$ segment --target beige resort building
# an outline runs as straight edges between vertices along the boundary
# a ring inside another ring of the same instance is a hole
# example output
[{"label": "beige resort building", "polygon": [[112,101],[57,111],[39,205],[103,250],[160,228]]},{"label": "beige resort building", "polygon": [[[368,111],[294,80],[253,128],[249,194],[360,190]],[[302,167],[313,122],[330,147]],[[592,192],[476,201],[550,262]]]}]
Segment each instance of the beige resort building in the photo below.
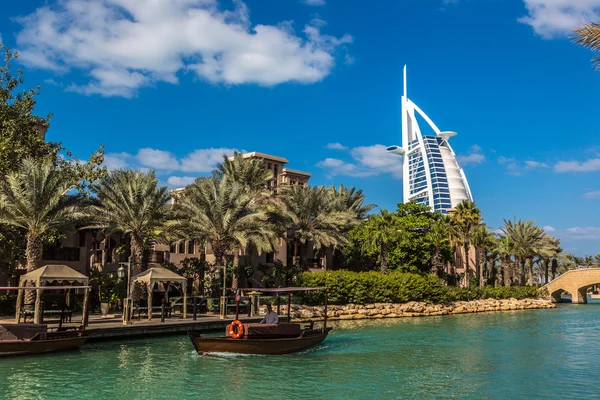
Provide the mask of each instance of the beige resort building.
[{"label": "beige resort building", "polygon": [[[102,236],[101,231],[79,230],[75,232],[65,232],[62,240],[54,245],[45,245],[41,265],[54,264],[63,264],[89,276],[91,270],[96,270],[108,272],[115,272],[119,267],[119,262],[127,262],[127,257],[118,251],[127,245],[127,240],[118,234]],[[290,185],[306,186],[312,174],[305,172],[284,168],[289,161],[285,158],[257,152],[244,153],[243,157],[263,160],[265,169],[273,170],[273,181],[269,183],[269,187],[274,191],[283,186]],[[179,266],[184,258],[199,258],[201,251],[197,242],[192,240],[171,244],[155,244],[144,253],[144,262],[148,264],[161,264],[167,260]],[[240,259],[242,265],[249,263],[253,265],[264,264],[272,264],[275,260],[279,260],[285,265],[291,265],[293,254],[293,246],[289,245],[284,239],[280,239],[277,251],[273,253],[253,254],[245,254]],[[325,267],[330,268],[333,260],[330,252],[322,259],[316,259],[311,248],[305,248],[305,257],[313,267],[318,268]],[[206,244],[206,261],[212,263],[215,259],[210,244]],[[172,193],[181,192],[185,188],[172,189]],[[172,203],[176,202],[176,196],[172,197]]]}]

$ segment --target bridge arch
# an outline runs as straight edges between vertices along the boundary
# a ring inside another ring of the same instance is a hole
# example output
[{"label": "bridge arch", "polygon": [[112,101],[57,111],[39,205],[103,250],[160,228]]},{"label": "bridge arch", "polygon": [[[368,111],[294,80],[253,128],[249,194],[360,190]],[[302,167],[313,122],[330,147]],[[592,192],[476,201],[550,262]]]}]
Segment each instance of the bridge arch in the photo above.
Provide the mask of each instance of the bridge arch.
[{"label": "bridge arch", "polygon": [[550,295],[552,302],[558,302],[562,293],[566,291],[572,295],[572,303],[577,304],[587,303],[587,291],[591,286],[600,285],[600,268],[588,268],[586,269],[582,269],[570,270],[556,278],[544,286]]}]

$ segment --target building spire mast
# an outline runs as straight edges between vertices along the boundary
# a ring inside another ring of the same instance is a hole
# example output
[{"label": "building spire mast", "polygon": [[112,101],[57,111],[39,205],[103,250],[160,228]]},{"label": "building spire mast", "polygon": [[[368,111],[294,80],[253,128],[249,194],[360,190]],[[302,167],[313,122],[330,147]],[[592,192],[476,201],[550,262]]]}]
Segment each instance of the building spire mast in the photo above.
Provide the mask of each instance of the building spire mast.
[{"label": "building spire mast", "polygon": [[407,68],[405,64],[403,71],[404,90],[404,96],[406,99],[407,95]]}]

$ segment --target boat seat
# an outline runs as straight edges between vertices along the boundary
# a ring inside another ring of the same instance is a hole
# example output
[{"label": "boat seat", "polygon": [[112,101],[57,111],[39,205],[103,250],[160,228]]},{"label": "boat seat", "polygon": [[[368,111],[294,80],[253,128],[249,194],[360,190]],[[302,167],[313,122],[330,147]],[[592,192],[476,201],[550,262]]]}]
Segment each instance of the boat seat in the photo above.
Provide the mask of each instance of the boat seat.
[{"label": "boat seat", "polygon": [[47,325],[43,324],[2,324],[0,327],[0,340],[28,340],[32,338],[39,333],[43,333],[47,332]]},{"label": "boat seat", "polygon": [[244,324],[244,338],[275,337],[297,337],[301,334],[300,324],[292,323],[268,324],[251,323],[247,324]]}]

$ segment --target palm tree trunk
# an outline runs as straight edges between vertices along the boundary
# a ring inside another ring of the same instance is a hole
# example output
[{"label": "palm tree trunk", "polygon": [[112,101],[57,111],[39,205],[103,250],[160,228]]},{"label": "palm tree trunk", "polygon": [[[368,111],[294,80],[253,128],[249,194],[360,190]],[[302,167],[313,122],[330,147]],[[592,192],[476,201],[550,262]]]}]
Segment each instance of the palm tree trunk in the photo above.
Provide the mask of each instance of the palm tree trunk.
[{"label": "palm tree trunk", "polygon": [[137,235],[131,235],[130,245],[131,249],[131,271],[132,277],[141,272],[142,268],[143,248],[143,240]]},{"label": "palm tree trunk", "polygon": [[[26,238],[26,268],[27,272],[31,272],[39,268],[41,263],[43,250],[43,242],[41,236],[30,233],[27,233]],[[32,308],[35,301],[35,292],[31,290],[27,290],[25,293],[25,304],[29,310]]]},{"label": "palm tree trunk", "polygon": [[239,250],[235,249],[237,250],[234,250],[233,269],[232,284],[232,291],[235,292],[238,290],[239,283],[240,267],[239,262],[240,258],[239,254]]},{"label": "palm tree trunk", "polygon": [[463,247],[464,249],[464,254],[465,260],[464,258],[465,272],[464,285],[465,287],[469,287],[470,283],[470,275],[469,254],[469,250],[470,246],[468,240],[465,240]]},{"label": "palm tree trunk", "polygon": [[381,273],[383,274],[387,274],[388,270],[387,250],[385,244],[382,243],[380,250],[381,268]]},{"label": "palm tree trunk", "polygon": [[478,250],[479,256],[479,261],[478,259],[479,267],[479,286],[482,287],[485,285],[484,276],[485,269],[485,265],[486,259],[485,261],[484,247],[480,247]]},{"label": "palm tree trunk", "polygon": [[515,259],[517,260],[517,264],[520,269],[520,284],[521,286],[525,286],[526,284],[526,275],[525,260],[521,260],[520,256]]},{"label": "palm tree trunk", "polygon": [[527,262],[529,269],[529,277],[528,282],[530,286],[533,286],[535,283],[534,276],[533,263],[533,259],[530,257],[527,258]]},{"label": "palm tree trunk", "polygon": [[510,264],[507,259],[502,259],[502,270],[503,282],[504,286],[510,286],[511,284],[510,268]]},{"label": "palm tree trunk", "polygon": [[476,245],[475,248],[475,275],[477,279],[479,282],[479,286],[481,286],[481,262],[479,249]]},{"label": "palm tree trunk", "polygon": [[298,238],[295,238],[294,241],[294,251],[293,264],[295,265],[299,264],[299,260],[298,253],[299,247]]},{"label": "palm tree trunk", "polygon": [[557,272],[558,266],[558,262],[556,258],[555,257],[552,261],[552,265],[551,269],[552,279],[556,279],[555,278]]},{"label": "palm tree trunk", "polygon": [[544,259],[545,275],[544,283],[547,284],[549,279],[549,269],[550,259],[548,258],[546,259]]}]

